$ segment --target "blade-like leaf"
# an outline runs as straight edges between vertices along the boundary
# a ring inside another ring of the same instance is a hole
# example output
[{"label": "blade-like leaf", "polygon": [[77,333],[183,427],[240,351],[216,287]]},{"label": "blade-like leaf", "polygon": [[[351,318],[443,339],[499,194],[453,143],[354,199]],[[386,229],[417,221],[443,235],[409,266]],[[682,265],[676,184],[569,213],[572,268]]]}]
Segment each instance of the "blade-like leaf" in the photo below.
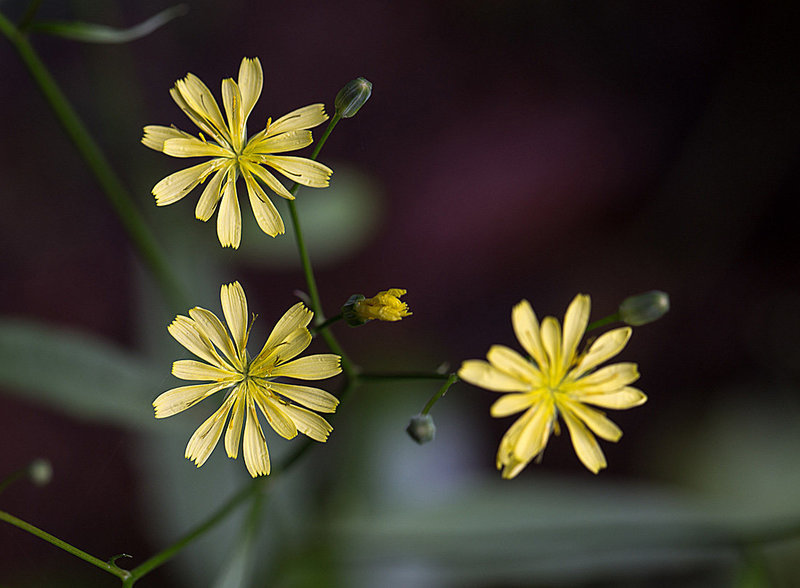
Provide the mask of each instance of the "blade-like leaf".
[{"label": "blade-like leaf", "polygon": [[27,400],[42,402],[55,409],[79,418],[136,427],[154,426],[156,422],[151,404],[153,398],[171,384],[167,368],[158,370],[137,357],[97,338],[32,322],[2,318],[0,322],[0,385],[5,393],[15,393]]},{"label": "blade-like leaf", "polygon": [[115,44],[130,42],[148,35],[175,18],[185,15],[188,11],[187,5],[181,4],[167,9],[133,27],[122,29],[93,23],[56,21],[36,22],[31,23],[30,30],[82,42],[92,43]]}]

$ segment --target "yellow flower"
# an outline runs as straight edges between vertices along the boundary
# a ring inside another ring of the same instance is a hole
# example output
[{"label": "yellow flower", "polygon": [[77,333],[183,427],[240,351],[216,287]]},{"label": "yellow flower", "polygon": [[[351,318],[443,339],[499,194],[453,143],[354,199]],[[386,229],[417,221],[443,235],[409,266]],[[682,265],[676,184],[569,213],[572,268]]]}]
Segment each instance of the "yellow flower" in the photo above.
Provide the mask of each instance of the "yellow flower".
[{"label": "yellow flower", "polygon": [[314,314],[299,302],[289,309],[277,323],[260,352],[251,360],[246,348],[250,328],[246,296],[240,284],[235,282],[221,287],[221,304],[230,335],[215,314],[197,306],[185,316],[178,315],[168,328],[170,334],[181,344],[204,361],[180,360],[173,362],[172,374],[181,379],[205,383],[174,388],[161,394],[153,403],[156,418],[168,417],[187,409],[219,391],[226,390],[227,394],[220,408],[199,427],[188,442],[185,457],[202,467],[218,442],[230,413],[230,418],[225,436],[225,447],[229,458],[237,458],[242,428],[244,422],[244,461],[251,476],[266,475],[270,473],[270,462],[266,442],[256,409],[261,411],[273,429],[284,438],[291,439],[300,432],[317,441],[325,442],[333,428],[323,418],[308,409],[326,413],[334,412],[339,402],[333,395],[321,389],[279,382],[274,379],[286,377],[307,380],[318,380],[331,377],[341,372],[339,355],[320,354],[294,359],[311,344],[312,337],[307,327]]},{"label": "yellow flower", "polygon": [[327,120],[323,104],[314,104],[293,111],[274,121],[268,118],[266,127],[248,140],[246,126],[248,118],[262,91],[263,71],[259,60],[244,58],[240,66],[238,83],[229,78],[222,81],[222,93],[226,122],[213,95],[198,77],[190,73],[170,90],[172,98],[202,133],[197,137],[173,127],[153,125],[145,127],[142,142],[148,147],[174,157],[212,157],[207,161],[175,173],[158,182],[152,191],[158,206],[169,205],[181,199],[203,182],[209,180],[196,206],[196,218],[203,221],[210,220],[218,204],[217,231],[221,246],[238,248],[241,238],[241,215],[236,186],[237,178],[243,177],[256,220],[263,231],[273,237],[286,231],[282,218],[262,187],[261,182],[277,195],[290,200],[295,198],[265,166],[269,166],[299,184],[314,187],[327,187],[332,170],[326,166],[306,158],[274,154],[300,149],[313,143],[310,129]]},{"label": "yellow flower", "polygon": [[526,359],[509,347],[493,345],[487,355],[488,362],[480,360],[465,360],[457,375],[467,382],[497,392],[507,392],[491,406],[491,416],[502,417],[525,411],[506,433],[501,441],[497,456],[497,466],[504,478],[513,478],[533,459],[543,451],[552,431],[559,435],[558,414],[562,418],[569,431],[576,454],[585,466],[594,473],[606,467],[606,460],[594,434],[610,441],[617,441],[622,435],[621,430],[600,411],[592,408],[588,404],[611,409],[626,409],[643,404],[647,398],[639,389],[628,386],[640,377],[635,363],[619,363],[596,369],[600,364],[622,351],[632,332],[629,327],[618,328],[601,335],[581,354],[577,350],[587,326],[590,310],[590,296],[579,294],[574,298],[565,315],[563,331],[555,317],[545,317],[540,326],[529,302],[524,299],[512,309],[512,322],[516,336],[531,359]]},{"label": "yellow flower", "polygon": [[398,321],[407,316],[412,314],[408,309],[407,303],[400,301],[399,298],[406,294],[406,290],[393,288],[386,291],[382,291],[371,298],[357,300],[352,308],[357,318],[364,322],[375,319],[385,321]]}]

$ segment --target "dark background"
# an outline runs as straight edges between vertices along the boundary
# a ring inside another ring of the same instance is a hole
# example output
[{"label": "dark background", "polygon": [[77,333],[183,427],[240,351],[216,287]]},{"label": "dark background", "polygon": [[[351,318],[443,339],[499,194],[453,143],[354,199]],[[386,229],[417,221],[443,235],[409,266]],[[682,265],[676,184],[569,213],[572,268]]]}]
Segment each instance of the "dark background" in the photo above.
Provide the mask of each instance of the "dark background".
[{"label": "dark background", "polygon": [[[331,111],[334,95],[347,80],[362,75],[374,84],[374,96],[354,119],[342,122],[325,147],[321,161],[351,169],[369,181],[380,214],[354,253],[327,260],[318,267],[318,282],[329,315],[352,293],[403,287],[414,315],[401,323],[342,332],[341,341],[362,366],[426,370],[482,356],[493,342],[516,346],[510,326],[510,306],[526,297],[539,313],[560,316],[577,291],[592,294],[593,319],[611,313],[624,297],[653,288],[669,292],[673,308],[665,320],[637,329],[622,358],[638,362],[649,401],[644,407],[612,415],[626,433],[619,445],[604,444],[610,467],[602,476],[685,484],[680,463],[693,438],[720,411],[743,402],[741,415],[764,409],[777,426],[797,427],[799,366],[800,282],[796,229],[798,166],[797,17],[782,3],[444,1],[412,2],[191,2],[189,13],[146,38],[121,46],[86,45],[38,36],[33,43],[147,214],[197,225],[205,240],[216,242],[214,221],[203,226],[192,218],[198,192],[166,210],[156,210],[149,190],[162,176],[187,166],[138,144],[144,124],[172,124],[196,132],[166,93],[175,81],[191,70],[219,96],[219,80],[236,74],[242,56],[259,56],[265,71],[264,91],[249,125],[311,102],[324,101]],[[0,163],[2,182],[0,311],[97,334],[135,350],[144,320],[165,326],[174,312],[164,308],[145,318],[136,309],[138,264],[120,223],[6,40],[0,42]],[[68,417],[13,394],[0,397],[0,475],[43,455],[53,463],[54,481],[42,490],[21,482],[2,494],[2,507],[94,553],[156,550],[136,502],[140,483],[128,455],[132,433]],[[52,571],[79,579],[80,586],[114,586],[112,579],[24,533],[7,526],[0,528],[0,570],[19,569],[20,585],[38,585]],[[290,263],[266,268],[221,251],[222,280],[241,279],[264,328],[292,302],[291,291],[305,288],[301,272]],[[168,6],[151,0],[137,3],[85,2],[43,3],[41,16],[129,26]],[[468,458],[472,468],[492,476],[495,445],[511,420],[491,421],[487,411],[493,395],[461,384],[433,412],[462,402],[481,424],[482,453]],[[521,476],[535,477],[540,470],[570,473],[580,467],[564,437],[552,440],[543,464],[529,467]],[[0,9],[12,18],[21,14],[21,2],[5,2]],[[153,577],[146,585],[177,585],[166,575]],[[242,241],[268,239],[249,226]],[[213,293],[197,301],[218,311]],[[421,409],[425,393],[411,403]]]}]

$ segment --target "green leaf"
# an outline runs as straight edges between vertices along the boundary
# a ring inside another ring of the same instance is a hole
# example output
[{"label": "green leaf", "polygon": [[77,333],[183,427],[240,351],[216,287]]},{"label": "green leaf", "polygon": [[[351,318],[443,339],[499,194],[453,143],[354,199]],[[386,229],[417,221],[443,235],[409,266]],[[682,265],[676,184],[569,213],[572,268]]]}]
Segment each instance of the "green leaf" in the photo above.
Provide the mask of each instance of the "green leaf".
[{"label": "green leaf", "polygon": [[157,424],[151,404],[156,395],[168,387],[170,378],[166,369],[158,370],[141,359],[102,340],[83,334],[32,322],[0,318],[0,385],[6,393],[15,393],[24,399],[40,402],[78,418],[135,427],[153,427]]},{"label": "green leaf", "polygon": [[188,5],[182,4],[167,9],[133,27],[122,29],[93,23],[53,21],[31,23],[30,30],[81,42],[111,44],[126,43],[148,35],[177,17],[185,15],[188,11]]}]

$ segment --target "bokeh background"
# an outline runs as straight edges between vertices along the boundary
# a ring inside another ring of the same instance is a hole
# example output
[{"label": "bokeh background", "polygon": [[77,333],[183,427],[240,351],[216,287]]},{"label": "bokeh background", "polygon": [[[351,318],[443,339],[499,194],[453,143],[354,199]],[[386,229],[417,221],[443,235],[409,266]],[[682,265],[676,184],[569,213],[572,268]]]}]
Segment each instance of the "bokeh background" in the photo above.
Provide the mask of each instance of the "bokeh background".
[{"label": "bokeh background", "polygon": [[[582,468],[565,437],[552,439],[542,461],[508,483],[493,469],[496,445],[511,419],[490,419],[491,393],[458,383],[436,407],[437,441],[417,447],[403,428],[436,389],[435,381],[363,387],[340,409],[331,441],[273,485],[260,514],[243,509],[226,525],[141,582],[141,586],[186,586],[797,586],[800,515],[800,399],[800,259],[797,234],[798,126],[797,17],[783,3],[719,2],[335,1],[325,2],[189,2],[189,14],[128,45],[89,45],[36,35],[35,46],[135,197],[196,304],[219,311],[218,285],[239,278],[263,335],[305,287],[291,235],[270,240],[247,215],[239,252],[219,248],[214,225],[192,218],[197,194],[158,210],[149,191],[158,180],[187,163],[145,149],[139,142],[145,124],[172,124],[195,131],[167,94],[174,81],[191,70],[218,95],[221,78],[235,76],[242,56],[259,56],[266,81],[249,129],[307,103],[332,101],[342,84],[360,75],[374,83],[373,97],[356,117],[337,126],[320,159],[335,170],[331,189],[302,191],[297,199],[328,315],[352,294],[404,287],[414,316],[401,322],[336,331],[352,358],[368,370],[432,370],[482,356],[493,342],[515,346],[509,309],[523,297],[541,314],[561,316],[576,292],[591,293],[594,319],[612,313],[624,297],[654,288],[669,292],[673,310],[660,322],[637,329],[622,358],[639,363],[645,406],[611,415],[625,433],[619,444],[603,444],[610,467],[596,477]],[[161,300],[114,213],[5,38],[0,43],[0,165],[2,180],[0,313],[30,336],[15,356],[6,340],[0,403],[0,476],[41,457],[51,460],[55,477],[44,489],[19,481],[0,495],[1,507],[104,559],[125,552],[134,566],[199,522],[248,479],[243,466],[218,450],[200,471],[182,457],[184,444],[209,407],[156,423],[150,414],[151,399],[173,385],[169,365],[184,352],[165,331],[176,311]],[[8,525],[0,526],[0,586],[115,586],[117,580]],[[48,381],[59,381],[66,366],[34,350],[53,333],[28,330],[29,322],[88,337],[108,354],[88,376],[80,363],[64,376],[76,385],[65,397],[47,396],[7,374],[26,361]],[[169,5],[155,0],[45,2],[39,17],[132,26]],[[118,363],[131,371],[122,403],[112,375]],[[789,539],[754,547],[748,540],[785,529]],[[25,3],[6,0],[0,10],[17,19]],[[247,517],[263,520],[260,533],[241,535]],[[289,444],[272,436],[269,448],[278,457]],[[80,386],[82,376],[103,386]]]}]

